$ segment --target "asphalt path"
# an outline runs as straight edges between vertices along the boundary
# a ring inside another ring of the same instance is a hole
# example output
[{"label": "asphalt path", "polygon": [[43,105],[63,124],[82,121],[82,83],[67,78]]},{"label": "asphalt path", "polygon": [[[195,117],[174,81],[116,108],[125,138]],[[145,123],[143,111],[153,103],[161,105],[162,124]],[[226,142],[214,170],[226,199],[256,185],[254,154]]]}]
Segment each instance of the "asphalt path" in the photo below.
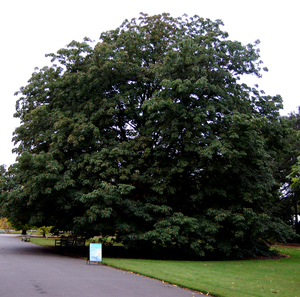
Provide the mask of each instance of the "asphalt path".
[{"label": "asphalt path", "polygon": [[0,297],[34,297],[43,295],[54,296],[76,297],[78,296],[93,297],[97,296],[104,297],[153,297],[157,296],[170,297],[195,297],[206,296],[201,294],[152,279],[102,265],[87,265],[85,260],[56,253],[53,249],[45,247],[41,247],[28,242],[22,242],[20,238],[7,234],[0,234]]}]

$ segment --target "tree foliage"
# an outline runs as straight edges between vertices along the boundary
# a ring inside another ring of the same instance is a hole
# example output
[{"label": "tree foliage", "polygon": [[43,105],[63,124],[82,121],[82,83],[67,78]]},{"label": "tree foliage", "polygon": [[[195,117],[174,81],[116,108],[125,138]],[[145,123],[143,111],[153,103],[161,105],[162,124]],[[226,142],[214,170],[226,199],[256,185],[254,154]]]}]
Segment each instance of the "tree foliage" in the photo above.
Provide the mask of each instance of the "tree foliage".
[{"label": "tree foliage", "polygon": [[0,217],[0,229],[8,229],[9,227],[8,223],[6,218]]},{"label": "tree foliage", "polygon": [[300,143],[299,139],[300,133],[300,106],[298,109],[298,113],[291,113],[288,118],[291,122],[293,126],[294,132],[292,140],[290,142],[292,143],[291,148],[291,153],[286,155],[284,159],[287,163],[283,162],[284,165],[289,164],[289,170],[285,173],[289,174],[286,177],[286,183],[287,189],[284,193],[290,201],[292,205],[293,213],[293,222],[294,228],[300,236],[300,224],[298,218],[299,214],[300,196],[300,149],[299,151]]},{"label": "tree foliage", "polygon": [[284,241],[291,231],[279,218],[270,215],[270,202],[279,192],[274,190],[276,183],[273,174],[274,160],[284,146],[286,132],[278,112],[282,105],[281,96],[268,96],[258,89],[240,82],[240,77],[245,74],[261,76],[261,63],[257,42],[243,46],[240,42],[230,40],[227,33],[221,30],[222,22],[195,17],[172,18],[167,14],[151,16],[141,14],[139,19],[126,20],[119,28],[101,34],[100,41],[94,45],[88,38],[81,42],[75,41],[51,55],[53,66],[35,70],[27,86],[21,88],[15,116],[21,120],[21,125],[15,130],[14,138],[19,156],[16,164],[6,172],[11,178],[9,191],[2,200],[4,212],[20,221],[24,220],[37,227],[46,225],[87,235],[113,235],[127,247],[179,248],[188,253],[200,256],[211,253],[232,257],[255,256],[268,253],[267,240],[273,237]]},{"label": "tree foliage", "polygon": [[300,185],[300,158],[298,155],[297,162],[297,163],[292,166],[292,170],[289,176],[287,176],[291,178],[291,188],[298,189]]},{"label": "tree foliage", "polygon": [[273,211],[278,216],[291,225],[292,225],[295,230],[298,222],[298,206],[300,198],[299,192],[299,188],[292,186],[293,182],[292,178],[294,175],[300,153],[300,143],[299,139],[300,121],[300,107],[297,114],[296,112],[291,113],[287,116],[282,117],[282,121],[287,125],[292,128],[286,136],[286,149],[281,151],[276,161],[276,168],[274,176],[280,186],[281,195],[279,199],[273,203]]},{"label": "tree foliage", "polygon": [[292,202],[294,207],[294,224],[296,232],[296,233],[300,235],[300,223],[298,219],[299,215],[300,195],[300,156],[298,156],[297,161],[292,167],[291,173],[287,177],[291,179],[290,188],[293,194],[292,198]]}]

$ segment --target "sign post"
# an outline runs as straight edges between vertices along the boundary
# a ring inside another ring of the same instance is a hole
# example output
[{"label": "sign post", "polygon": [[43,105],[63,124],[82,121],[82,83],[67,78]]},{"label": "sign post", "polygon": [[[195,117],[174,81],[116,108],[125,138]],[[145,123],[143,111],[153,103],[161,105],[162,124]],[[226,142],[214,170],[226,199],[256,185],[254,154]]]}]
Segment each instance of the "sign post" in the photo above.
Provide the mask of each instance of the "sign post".
[{"label": "sign post", "polygon": [[102,244],[94,243],[90,243],[89,246],[89,256],[88,258],[89,266],[91,262],[102,262]]}]

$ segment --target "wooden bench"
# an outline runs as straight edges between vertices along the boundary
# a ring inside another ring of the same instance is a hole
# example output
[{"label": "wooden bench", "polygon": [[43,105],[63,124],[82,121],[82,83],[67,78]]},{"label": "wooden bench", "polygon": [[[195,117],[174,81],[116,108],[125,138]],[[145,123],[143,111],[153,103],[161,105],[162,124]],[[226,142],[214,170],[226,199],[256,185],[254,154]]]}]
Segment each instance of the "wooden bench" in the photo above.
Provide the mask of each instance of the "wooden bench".
[{"label": "wooden bench", "polygon": [[75,239],[73,244],[75,244],[73,245],[77,247],[81,247],[85,246],[86,239],[84,238],[78,237],[80,238],[77,238]]},{"label": "wooden bench", "polygon": [[30,242],[31,234],[25,234],[27,235],[22,235],[22,236],[21,240],[26,242]]},{"label": "wooden bench", "polygon": [[74,241],[73,237],[69,236],[61,236],[61,238],[60,239],[56,239],[55,242],[55,247],[59,246],[60,247],[67,246],[65,247],[69,246],[73,246],[73,241]]},{"label": "wooden bench", "polygon": [[70,236],[61,236],[61,238],[55,240],[55,247],[76,247],[85,246],[85,238],[78,238]]}]

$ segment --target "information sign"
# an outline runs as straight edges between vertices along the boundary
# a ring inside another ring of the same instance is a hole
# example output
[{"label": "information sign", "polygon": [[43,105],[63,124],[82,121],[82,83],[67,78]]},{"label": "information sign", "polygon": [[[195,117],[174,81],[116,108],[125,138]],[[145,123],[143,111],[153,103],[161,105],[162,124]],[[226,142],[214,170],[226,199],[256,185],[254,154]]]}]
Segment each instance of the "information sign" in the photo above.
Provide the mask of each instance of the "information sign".
[{"label": "information sign", "polygon": [[89,262],[102,262],[102,244],[94,243],[90,243],[89,246]]}]

